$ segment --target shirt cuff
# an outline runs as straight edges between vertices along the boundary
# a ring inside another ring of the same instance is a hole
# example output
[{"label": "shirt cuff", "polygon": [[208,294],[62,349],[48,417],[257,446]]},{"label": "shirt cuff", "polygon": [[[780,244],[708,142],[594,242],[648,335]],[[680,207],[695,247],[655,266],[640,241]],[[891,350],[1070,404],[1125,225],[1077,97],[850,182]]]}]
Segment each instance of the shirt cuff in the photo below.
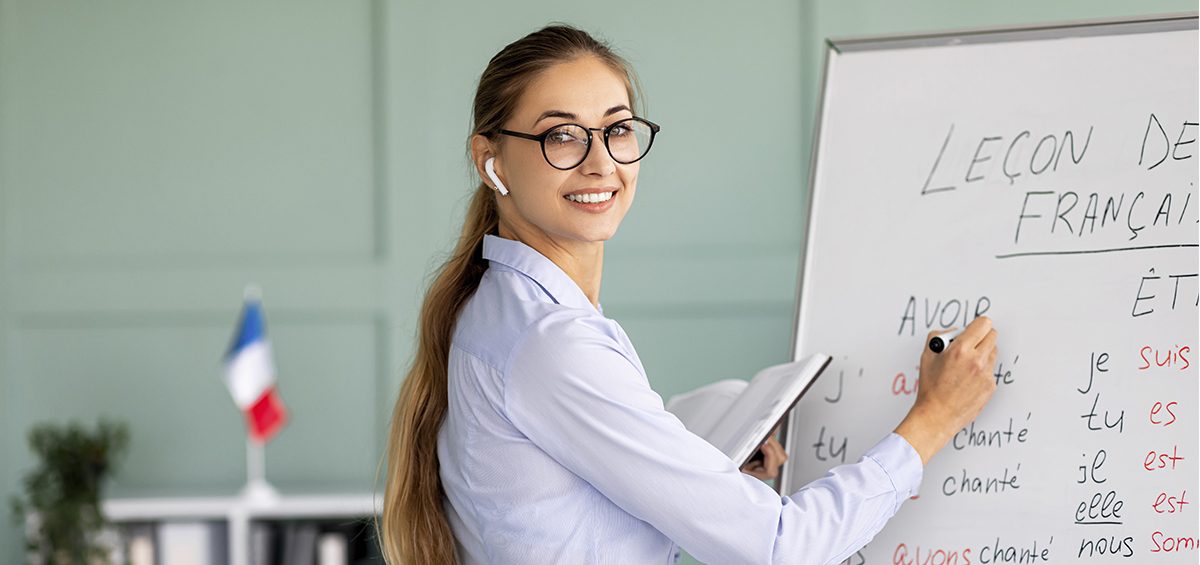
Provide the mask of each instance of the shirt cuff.
[{"label": "shirt cuff", "polygon": [[923,475],[924,468],[918,453],[902,436],[892,432],[867,451],[864,456],[876,462],[888,476],[897,492],[897,508],[905,500],[917,494]]}]

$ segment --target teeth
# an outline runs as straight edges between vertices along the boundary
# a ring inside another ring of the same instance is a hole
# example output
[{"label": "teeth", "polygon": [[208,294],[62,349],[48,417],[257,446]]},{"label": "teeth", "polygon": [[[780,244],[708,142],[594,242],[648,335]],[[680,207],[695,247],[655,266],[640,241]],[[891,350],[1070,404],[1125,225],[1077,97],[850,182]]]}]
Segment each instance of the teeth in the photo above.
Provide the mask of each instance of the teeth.
[{"label": "teeth", "polygon": [[566,198],[574,202],[587,203],[598,203],[607,201],[613,197],[614,192],[605,192],[603,193],[591,193],[575,195],[567,195]]}]

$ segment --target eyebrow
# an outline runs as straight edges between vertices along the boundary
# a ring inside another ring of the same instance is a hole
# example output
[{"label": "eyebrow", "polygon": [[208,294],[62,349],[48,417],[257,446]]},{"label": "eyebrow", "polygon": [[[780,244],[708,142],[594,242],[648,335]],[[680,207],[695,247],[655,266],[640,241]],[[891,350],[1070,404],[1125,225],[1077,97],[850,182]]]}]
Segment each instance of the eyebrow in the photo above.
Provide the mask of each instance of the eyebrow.
[{"label": "eyebrow", "polygon": [[[533,124],[534,127],[542,120],[549,117],[555,117],[573,120],[579,120],[579,117],[575,114],[559,110],[550,110],[543,113],[537,118]],[[622,104],[609,108],[604,114],[604,118],[623,110],[633,112],[627,105]]]}]

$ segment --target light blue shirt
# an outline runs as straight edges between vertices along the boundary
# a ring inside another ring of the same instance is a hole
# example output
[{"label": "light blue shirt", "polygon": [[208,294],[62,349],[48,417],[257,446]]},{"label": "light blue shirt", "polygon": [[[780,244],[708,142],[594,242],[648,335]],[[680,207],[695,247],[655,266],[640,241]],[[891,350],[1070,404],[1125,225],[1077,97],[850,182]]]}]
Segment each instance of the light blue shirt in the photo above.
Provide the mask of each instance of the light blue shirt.
[{"label": "light blue shirt", "polygon": [[477,290],[462,309],[449,351],[448,411],[438,437],[440,475],[445,491],[443,502],[463,565],[564,563],[669,564],[678,559],[680,546],[700,561],[715,564],[838,563],[866,544],[919,486],[923,470],[918,454],[900,435],[889,434],[856,463],[841,465],[787,497],[743,471],[722,452],[686,429],[651,388],[642,365],[624,330],[588,300],[579,287],[554,263],[524,243],[486,235],[482,255],[491,262]]}]

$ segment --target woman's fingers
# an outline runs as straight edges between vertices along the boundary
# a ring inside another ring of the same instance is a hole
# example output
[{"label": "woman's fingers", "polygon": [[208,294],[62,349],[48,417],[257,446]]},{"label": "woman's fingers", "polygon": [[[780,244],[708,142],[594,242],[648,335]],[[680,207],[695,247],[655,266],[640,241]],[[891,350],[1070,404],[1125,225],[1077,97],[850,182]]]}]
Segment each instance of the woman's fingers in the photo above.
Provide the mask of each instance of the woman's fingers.
[{"label": "woman's fingers", "polygon": [[786,461],[786,454],[778,441],[772,435],[763,446],[764,458],[764,466],[767,478],[773,478],[777,477],[780,466]]},{"label": "woman's fingers", "polygon": [[978,346],[987,334],[992,328],[991,320],[986,316],[979,316],[969,324],[963,332],[955,341],[961,342],[965,345],[973,348]]},{"label": "woman's fingers", "polygon": [[757,478],[764,480],[768,477],[765,476],[765,470],[761,462],[755,462],[742,467],[742,472],[749,474]]},{"label": "woman's fingers", "polygon": [[779,469],[788,457],[780,442],[772,435],[759,448],[763,455],[762,461],[758,461],[744,465],[740,470],[762,480],[775,479],[779,474]]},{"label": "woman's fingers", "polygon": [[975,348],[984,352],[991,352],[995,347],[998,334],[995,329],[991,329],[979,343]]},{"label": "woman's fingers", "polygon": [[770,437],[768,443],[772,445],[775,452],[779,460],[779,464],[785,463],[788,458],[786,452],[781,444],[775,437]]}]

